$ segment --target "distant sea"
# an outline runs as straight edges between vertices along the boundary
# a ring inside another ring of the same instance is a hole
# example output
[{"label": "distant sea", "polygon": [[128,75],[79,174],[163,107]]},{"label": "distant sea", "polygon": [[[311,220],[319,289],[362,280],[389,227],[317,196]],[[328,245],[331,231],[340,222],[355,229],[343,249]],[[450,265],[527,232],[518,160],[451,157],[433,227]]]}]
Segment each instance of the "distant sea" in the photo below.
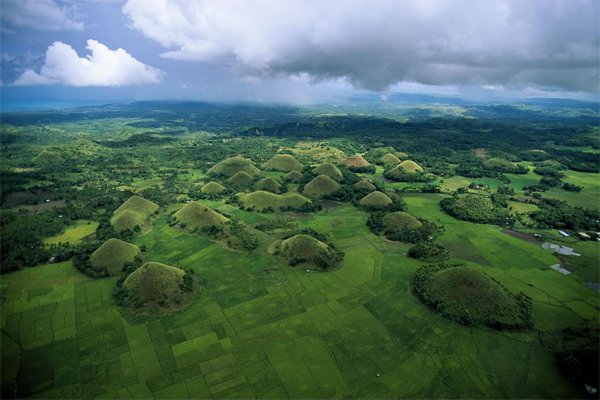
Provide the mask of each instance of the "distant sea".
[{"label": "distant sea", "polygon": [[14,112],[58,110],[89,106],[94,106],[121,102],[120,101],[110,100],[106,100],[100,101],[100,100],[62,101],[28,101],[24,102],[20,101],[6,101],[2,100],[0,104],[0,112]]}]

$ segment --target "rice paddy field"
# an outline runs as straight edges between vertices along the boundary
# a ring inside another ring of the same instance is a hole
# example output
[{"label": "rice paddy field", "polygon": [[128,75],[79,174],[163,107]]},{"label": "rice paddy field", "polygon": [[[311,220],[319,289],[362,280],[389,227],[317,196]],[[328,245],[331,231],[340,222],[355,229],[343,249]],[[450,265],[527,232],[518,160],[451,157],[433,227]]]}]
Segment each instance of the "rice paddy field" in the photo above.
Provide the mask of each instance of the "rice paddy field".
[{"label": "rice paddy field", "polygon": [[[421,263],[405,256],[408,245],[390,242],[372,234],[365,225],[367,214],[348,204],[340,204],[310,215],[298,216],[299,224],[328,234],[337,247],[346,252],[344,265],[336,271],[319,272],[289,267],[277,258],[268,256],[263,246],[247,253],[230,250],[217,243],[169,226],[162,214],[148,232],[132,241],[137,245],[145,245],[151,260],[193,269],[203,281],[198,300],[184,311],[141,322],[123,317],[111,295],[117,278],[91,279],[78,272],[70,261],[27,269],[2,277],[2,390],[8,392],[15,387],[20,398],[298,398],[387,397],[430,398],[466,397],[471,398],[527,397],[546,398],[583,397],[583,392],[559,373],[550,352],[542,346],[535,331],[505,332],[464,326],[442,318],[421,304],[410,292],[409,277]],[[483,270],[512,292],[523,291],[533,298],[535,328],[544,332],[598,319],[598,294],[582,285],[579,275],[564,276],[548,267],[560,260],[539,246],[502,233],[498,227],[460,222],[440,212],[438,203],[445,195],[427,194],[405,194],[409,213],[443,223],[446,229],[441,238],[454,259]],[[238,211],[237,216],[248,223],[275,216]],[[227,211],[232,207],[216,201],[212,205]]]}]

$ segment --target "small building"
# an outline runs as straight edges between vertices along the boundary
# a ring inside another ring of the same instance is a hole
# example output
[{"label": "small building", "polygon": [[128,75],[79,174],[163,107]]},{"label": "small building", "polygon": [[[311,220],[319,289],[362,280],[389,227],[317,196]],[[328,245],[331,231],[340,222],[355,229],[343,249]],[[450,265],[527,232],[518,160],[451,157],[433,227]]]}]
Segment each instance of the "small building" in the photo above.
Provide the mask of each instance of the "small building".
[{"label": "small building", "polygon": [[590,240],[591,238],[592,237],[585,232],[578,232],[577,234],[581,239],[586,240]]},{"label": "small building", "polygon": [[571,235],[566,232],[562,230],[560,230],[558,231],[561,236],[566,237],[571,237],[569,236]]}]

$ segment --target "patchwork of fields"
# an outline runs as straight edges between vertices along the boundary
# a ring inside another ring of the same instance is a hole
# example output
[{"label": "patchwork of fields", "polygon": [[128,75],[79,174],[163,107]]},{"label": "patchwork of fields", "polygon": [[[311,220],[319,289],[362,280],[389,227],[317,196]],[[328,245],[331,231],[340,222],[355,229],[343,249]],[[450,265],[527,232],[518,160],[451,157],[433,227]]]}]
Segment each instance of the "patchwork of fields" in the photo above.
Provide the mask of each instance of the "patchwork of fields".
[{"label": "patchwork of fields", "polygon": [[[202,281],[199,299],[184,311],[144,321],[123,316],[111,295],[117,278],[90,279],[77,271],[70,261],[22,270],[2,277],[2,397],[15,392],[22,398],[370,398],[530,397],[549,398],[583,397],[584,393],[558,372],[552,354],[541,344],[536,331],[507,332],[467,327],[440,317],[420,303],[411,292],[408,280],[421,263],[404,255],[411,245],[391,242],[372,234],[366,226],[367,214],[346,203],[311,214],[295,214],[301,227],[310,227],[329,235],[333,243],[346,253],[342,268],[327,273],[289,267],[282,259],[266,255],[267,235],[260,237],[261,246],[250,252],[233,251],[217,243],[169,226],[164,212],[148,232],[132,241],[146,247],[148,259],[194,270]],[[577,325],[586,319],[598,322],[598,294],[582,284],[585,274],[562,275],[549,267],[561,261],[535,244],[507,235],[498,227],[461,222],[439,211],[440,194],[404,194],[409,213],[443,224],[446,230],[439,239],[450,251],[452,259],[483,270],[513,293],[523,291],[533,299],[535,328],[543,332]],[[252,224],[276,216],[241,211],[219,201],[205,202]]]}]

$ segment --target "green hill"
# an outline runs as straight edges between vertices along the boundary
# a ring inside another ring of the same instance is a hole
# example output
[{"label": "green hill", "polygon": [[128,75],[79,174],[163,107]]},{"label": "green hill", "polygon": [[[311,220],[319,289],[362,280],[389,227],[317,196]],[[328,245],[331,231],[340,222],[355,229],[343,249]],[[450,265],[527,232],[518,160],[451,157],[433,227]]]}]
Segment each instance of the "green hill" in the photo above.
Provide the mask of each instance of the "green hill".
[{"label": "green hill", "polygon": [[113,214],[111,221],[112,226],[118,231],[129,229],[134,229],[135,226],[139,226],[143,230],[149,219],[152,214],[159,209],[159,205],[142,197],[134,195],[122,204]]},{"label": "green hill", "polygon": [[173,215],[176,222],[181,226],[193,231],[200,228],[215,226],[219,227],[229,221],[229,219],[212,209],[205,206],[198,202],[193,201],[185,205]]},{"label": "green hill", "polygon": [[[125,305],[129,306],[134,313],[147,314],[156,314],[168,311],[180,309],[191,302],[195,297],[194,288],[193,275],[189,275],[179,268],[156,262],[147,262],[133,272],[124,280],[122,287],[125,291],[124,298]],[[191,277],[186,279],[187,275]]]},{"label": "green hill", "polygon": [[282,188],[281,184],[274,179],[270,177],[269,177],[259,180],[255,185],[256,190],[261,190],[270,192],[275,193],[280,193],[282,189]]},{"label": "green hill", "polygon": [[411,160],[406,160],[397,165],[405,171],[410,173],[423,172],[424,170],[420,165],[415,162]]},{"label": "green hill", "polygon": [[508,329],[513,328],[523,328],[531,325],[531,309],[530,299],[522,295],[516,296],[510,293],[496,282],[483,273],[473,268],[462,266],[454,266],[442,264],[421,267],[415,274],[411,282],[414,290],[422,301],[444,316],[467,325],[475,325],[484,324],[496,328]]},{"label": "green hill", "polygon": [[334,192],[340,188],[340,185],[328,176],[324,175],[319,175],[305,185],[303,192],[306,196],[313,198],[318,198],[323,196]]},{"label": "green hill", "polygon": [[377,191],[368,194],[362,198],[359,202],[360,205],[364,206],[381,208],[385,208],[393,203],[392,199],[384,193]]},{"label": "green hill", "polygon": [[282,256],[287,259],[290,264],[294,265],[303,262],[314,262],[316,258],[322,254],[331,252],[330,246],[311,236],[306,234],[299,234],[282,241],[279,245],[278,253]]},{"label": "green hill", "polygon": [[221,193],[227,190],[226,187],[217,182],[211,181],[206,184],[201,188],[201,192],[205,194],[216,194]]},{"label": "green hill", "polygon": [[232,176],[232,177],[228,179],[228,183],[229,182],[235,186],[240,187],[246,187],[250,185],[254,180],[253,176],[244,171],[240,171],[236,173]]},{"label": "green hill", "polygon": [[317,160],[324,161],[335,162],[339,162],[343,160],[346,156],[343,151],[337,148],[329,146],[315,146],[308,149],[302,150],[301,153],[310,157]]},{"label": "green hill", "polygon": [[297,171],[291,171],[285,175],[284,178],[284,179],[289,182],[298,183],[302,181],[303,175],[301,172]]},{"label": "green hill", "polygon": [[316,167],[312,170],[313,173],[321,175],[325,175],[336,180],[340,180],[343,176],[340,170],[336,166],[329,162],[325,162]]},{"label": "green hill", "polygon": [[60,153],[50,150],[44,149],[35,157],[31,160],[37,165],[48,165],[60,163],[64,160]]},{"label": "green hill", "polygon": [[479,223],[504,224],[509,215],[508,210],[498,207],[486,196],[474,194],[468,194],[463,196],[448,198],[441,201],[440,204],[442,210],[458,219]]},{"label": "green hill", "polygon": [[254,166],[252,160],[243,157],[238,155],[238,156],[231,157],[221,161],[209,169],[208,172],[210,174],[219,176],[232,177],[237,173],[242,171],[248,174],[253,175],[258,175],[260,172],[260,170]]},{"label": "green hill", "polygon": [[280,171],[284,172],[295,171],[301,171],[303,167],[301,163],[297,161],[294,157],[288,154],[278,154],[271,158],[271,159],[262,165],[265,170]]},{"label": "green hill", "polygon": [[310,200],[299,194],[295,193],[288,193],[281,195],[276,194],[265,191],[256,191],[251,193],[242,193],[238,194],[238,198],[245,208],[260,211],[270,208],[274,210],[279,210],[283,208],[289,208],[296,209],[305,204],[310,203]]},{"label": "green hill", "polygon": [[401,163],[401,160],[393,154],[391,153],[387,153],[380,158],[381,163],[386,166],[396,166]]},{"label": "green hill", "polygon": [[127,242],[115,238],[111,238],[106,241],[90,255],[90,265],[96,270],[102,270],[113,276],[120,274],[124,265],[129,262],[132,262],[136,256],[140,253],[140,249],[136,246]]},{"label": "green hill", "polygon": [[347,158],[343,161],[343,164],[350,167],[364,167],[369,165],[369,162],[365,159],[364,159],[362,155],[358,154],[356,154],[352,156]]},{"label": "green hill", "polygon": [[376,186],[374,185],[370,182],[366,180],[361,180],[353,185],[353,188],[359,190],[365,190],[372,191],[376,189]]},{"label": "green hill", "polygon": [[384,229],[387,231],[397,231],[405,229],[416,229],[422,226],[421,222],[413,216],[405,212],[399,211],[388,214],[383,218]]},{"label": "green hill", "polygon": [[513,162],[503,159],[495,158],[491,158],[483,162],[484,167],[491,170],[499,172],[510,173],[514,173],[523,171],[527,173],[526,168],[519,165]]}]

